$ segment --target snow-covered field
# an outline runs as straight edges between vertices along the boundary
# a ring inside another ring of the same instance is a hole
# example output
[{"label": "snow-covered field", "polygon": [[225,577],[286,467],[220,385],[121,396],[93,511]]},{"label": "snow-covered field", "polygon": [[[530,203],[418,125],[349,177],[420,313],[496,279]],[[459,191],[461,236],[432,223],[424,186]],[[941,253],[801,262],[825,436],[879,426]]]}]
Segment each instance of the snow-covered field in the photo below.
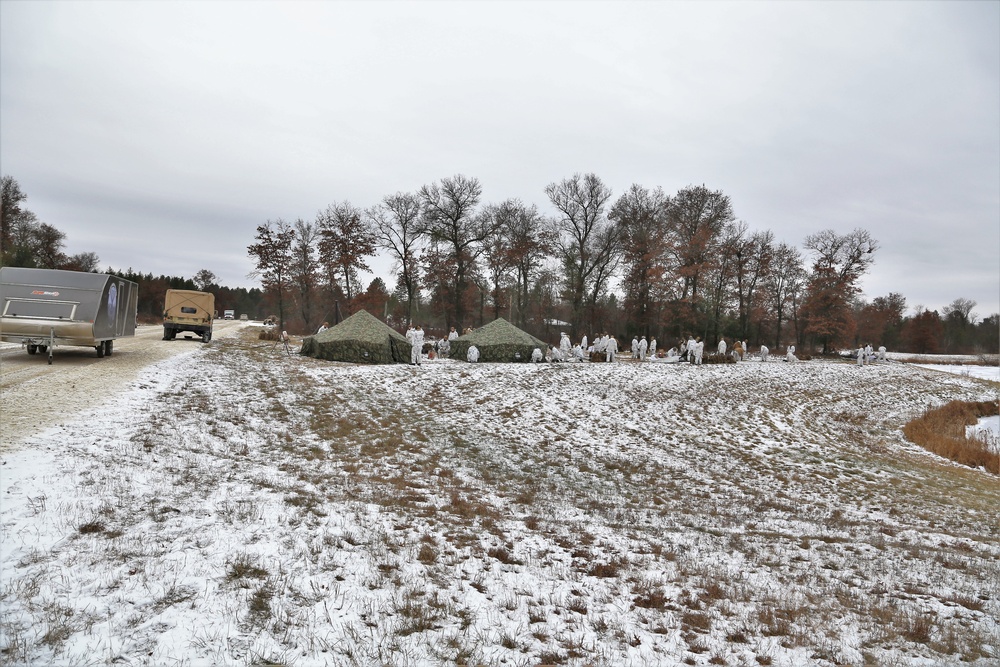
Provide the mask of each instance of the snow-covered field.
[{"label": "snow-covered field", "polygon": [[504,365],[435,361],[420,366],[361,367],[290,356],[249,337],[219,340],[163,362],[94,411],[48,432],[0,461],[0,661],[5,664],[250,665],[574,664],[579,665],[885,665],[998,664],[1000,653],[1000,479],[944,461],[904,441],[899,428],[926,408],[954,399],[997,400],[998,383],[896,363],[859,367],[834,361],[701,366],[655,363]]}]

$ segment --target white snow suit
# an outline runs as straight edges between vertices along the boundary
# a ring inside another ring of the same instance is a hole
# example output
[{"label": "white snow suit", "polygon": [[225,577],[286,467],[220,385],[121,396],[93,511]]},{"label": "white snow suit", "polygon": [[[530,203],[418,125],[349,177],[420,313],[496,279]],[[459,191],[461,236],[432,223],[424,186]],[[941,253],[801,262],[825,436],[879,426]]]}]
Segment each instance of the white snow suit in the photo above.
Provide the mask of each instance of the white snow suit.
[{"label": "white snow suit", "polygon": [[424,341],[424,333],[421,327],[417,327],[414,332],[413,336],[411,352],[411,364],[420,365],[422,358],[422,348]]},{"label": "white snow suit", "polygon": [[607,362],[614,362],[618,349],[617,340],[612,336],[608,336],[605,347],[606,359]]}]

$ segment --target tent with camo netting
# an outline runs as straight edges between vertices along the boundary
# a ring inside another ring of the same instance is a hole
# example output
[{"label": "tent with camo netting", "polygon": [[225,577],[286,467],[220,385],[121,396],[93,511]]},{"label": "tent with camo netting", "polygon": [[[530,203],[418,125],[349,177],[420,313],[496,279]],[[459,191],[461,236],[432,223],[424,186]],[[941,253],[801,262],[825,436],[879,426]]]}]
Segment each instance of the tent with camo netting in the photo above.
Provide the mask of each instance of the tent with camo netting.
[{"label": "tent with camo netting", "polygon": [[361,310],[334,326],[322,332],[304,339],[300,354],[332,361],[378,364],[399,363],[408,363],[410,359],[411,346],[404,336],[397,332],[365,310]]},{"label": "tent with camo netting", "polygon": [[480,352],[479,362],[530,362],[533,349],[538,348],[544,352],[547,346],[544,342],[522,330],[501,317],[492,322],[451,342],[450,358],[466,361],[469,347],[474,344]]}]

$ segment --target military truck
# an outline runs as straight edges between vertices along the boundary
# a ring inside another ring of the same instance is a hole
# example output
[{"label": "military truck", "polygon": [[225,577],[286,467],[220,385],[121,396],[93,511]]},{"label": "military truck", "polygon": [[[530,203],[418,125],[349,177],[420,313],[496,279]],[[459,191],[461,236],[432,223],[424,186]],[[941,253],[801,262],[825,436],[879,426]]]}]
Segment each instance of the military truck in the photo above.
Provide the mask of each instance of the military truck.
[{"label": "military truck", "polygon": [[179,332],[192,332],[198,335],[204,343],[208,343],[212,336],[213,320],[215,316],[215,299],[214,294],[191,290],[167,289],[164,304],[163,323],[164,329],[163,340],[173,340]]}]

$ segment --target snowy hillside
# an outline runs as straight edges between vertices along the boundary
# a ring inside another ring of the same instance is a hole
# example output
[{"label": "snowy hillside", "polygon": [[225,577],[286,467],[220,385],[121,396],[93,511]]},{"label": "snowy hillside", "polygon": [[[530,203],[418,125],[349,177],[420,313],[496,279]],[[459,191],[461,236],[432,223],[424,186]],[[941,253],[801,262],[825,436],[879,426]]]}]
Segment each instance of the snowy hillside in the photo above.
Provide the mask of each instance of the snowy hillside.
[{"label": "snowy hillside", "polygon": [[36,447],[3,457],[0,654],[10,664],[288,665],[557,664],[588,665],[885,665],[998,664],[1000,654],[1000,478],[939,460],[902,439],[900,427],[927,407],[955,399],[996,400],[998,383],[890,362],[862,368],[839,362],[757,362],[701,367],[656,363],[506,365],[453,362],[361,367],[287,355],[250,337],[220,341],[152,368],[145,380],[85,418],[48,431]]}]

